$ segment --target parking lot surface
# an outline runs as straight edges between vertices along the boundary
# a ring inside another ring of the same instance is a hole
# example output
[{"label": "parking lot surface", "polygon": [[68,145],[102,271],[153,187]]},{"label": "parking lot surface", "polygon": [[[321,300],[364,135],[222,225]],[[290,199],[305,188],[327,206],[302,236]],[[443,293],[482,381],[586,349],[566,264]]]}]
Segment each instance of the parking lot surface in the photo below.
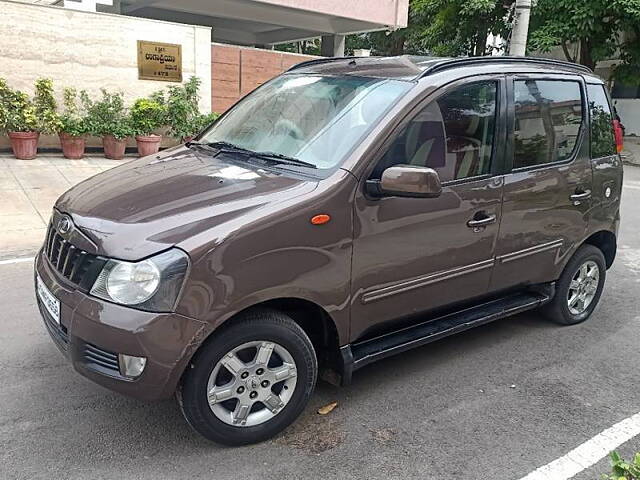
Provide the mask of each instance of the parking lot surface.
[{"label": "parking lot surface", "polygon": [[[502,320],[368,366],[355,374],[352,386],[339,388],[320,383],[305,414],[290,428],[273,440],[244,448],[223,448],[203,440],[188,428],[174,402],[144,403],[107,391],[76,374],[57,350],[42,325],[34,299],[32,262],[0,263],[0,478],[15,479],[48,478],[71,479],[102,478],[151,479],[180,478],[253,479],[314,478],[330,479],[389,478],[516,480],[561,456],[617,422],[640,411],[638,372],[640,351],[640,167],[625,167],[621,229],[617,260],[610,271],[599,308],[586,324],[560,328],[533,312]],[[606,459],[574,478],[598,480],[608,467]],[[628,455],[640,448],[640,436],[622,445],[621,451]],[[315,413],[319,407],[336,400],[338,407],[325,417]]]}]

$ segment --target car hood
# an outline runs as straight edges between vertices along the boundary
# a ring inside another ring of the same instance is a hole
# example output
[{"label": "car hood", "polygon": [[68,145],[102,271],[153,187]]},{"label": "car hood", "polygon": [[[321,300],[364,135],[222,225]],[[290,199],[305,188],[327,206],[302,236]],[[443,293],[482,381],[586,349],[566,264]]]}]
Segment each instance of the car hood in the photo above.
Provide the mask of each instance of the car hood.
[{"label": "car hood", "polygon": [[270,207],[309,192],[317,187],[317,180],[260,168],[239,161],[224,153],[214,158],[210,152],[192,150],[185,147],[177,147],[153,156],[134,161],[99,174],[76,185],[60,197],[56,204],[58,210],[71,216],[75,224],[95,247],[95,253],[125,260],[138,260],[180,243],[208,230],[217,229],[210,237],[213,244],[225,235],[225,224],[229,224],[229,230],[245,223],[238,218],[256,218],[256,210],[264,209],[265,215]]}]

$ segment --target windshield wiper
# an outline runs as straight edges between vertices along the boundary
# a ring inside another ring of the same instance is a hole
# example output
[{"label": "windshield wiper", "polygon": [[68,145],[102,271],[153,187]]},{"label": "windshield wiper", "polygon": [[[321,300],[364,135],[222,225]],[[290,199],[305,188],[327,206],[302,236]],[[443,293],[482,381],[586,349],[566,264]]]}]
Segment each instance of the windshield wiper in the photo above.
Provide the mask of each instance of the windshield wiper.
[{"label": "windshield wiper", "polygon": [[262,152],[255,151],[238,146],[229,142],[222,141],[212,142],[193,142],[193,141],[186,144],[187,147],[196,146],[210,149],[225,153],[240,153],[250,157],[263,159],[274,163],[301,166],[309,168],[318,168],[314,164],[289,156],[279,153],[266,151]]},{"label": "windshield wiper", "polygon": [[293,157],[278,153],[274,152],[252,152],[251,156],[264,159],[271,161],[275,163],[302,166],[315,169],[318,167],[311,163]]},{"label": "windshield wiper", "polygon": [[204,142],[192,141],[185,144],[188,147],[196,146],[210,149],[218,151],[240,152],[243,153],[253,153],[252,151],[238,146],[231,143],[222,141],[214,142]]}]

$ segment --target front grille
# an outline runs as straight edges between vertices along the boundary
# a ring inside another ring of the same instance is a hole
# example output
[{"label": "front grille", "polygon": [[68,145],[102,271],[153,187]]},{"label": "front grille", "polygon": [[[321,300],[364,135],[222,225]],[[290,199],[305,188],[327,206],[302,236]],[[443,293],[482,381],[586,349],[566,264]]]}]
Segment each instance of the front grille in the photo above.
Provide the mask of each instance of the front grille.
[{"label": "front grille", "polygon": [[60,350],[66,353],[68,349],[68,342],[69,344],[67,329],[55,321],[51,316],[40,300],[41,299],[37,298],[37,304],[46,327],[50,335]]},{"label": "front grille", "polygon": [[56,230],[51,222],[47,231],[44,248],[44,253],[53,267],[65,278],[82,289],[88,291],[97,277],[104,263],[100,258],[81,249],[76,247],[62,237]]},{"label": "front grille", "polygon": [[99,372],[111,375],[120,375],[119,369],[118,356],[117,354],[100,348],[89,343],[85,343],[84,346],[83,353],[85,364],[89,367]]}]

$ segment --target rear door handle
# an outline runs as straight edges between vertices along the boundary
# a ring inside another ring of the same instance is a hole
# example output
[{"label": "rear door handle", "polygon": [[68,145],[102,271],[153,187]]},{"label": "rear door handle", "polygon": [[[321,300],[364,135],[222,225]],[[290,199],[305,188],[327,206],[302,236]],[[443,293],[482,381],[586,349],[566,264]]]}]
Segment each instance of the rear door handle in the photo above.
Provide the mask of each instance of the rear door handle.
[{"label": "rear door handle", "polygon": [[482,217],[477,216],[467,222],[467,226],[471,228],[476,228],[486,226],[490,224],[495,223],[497,218],[495,214],[490,215],[484,214],[484,216]]},{"label": "rear door handle", "polygon": [[578,204],[582,201],[589,199],[591,196],[591,191],[589,190],[584,190],[586,191],[577,192],[570,196],[570,200],[576,204]]}]

